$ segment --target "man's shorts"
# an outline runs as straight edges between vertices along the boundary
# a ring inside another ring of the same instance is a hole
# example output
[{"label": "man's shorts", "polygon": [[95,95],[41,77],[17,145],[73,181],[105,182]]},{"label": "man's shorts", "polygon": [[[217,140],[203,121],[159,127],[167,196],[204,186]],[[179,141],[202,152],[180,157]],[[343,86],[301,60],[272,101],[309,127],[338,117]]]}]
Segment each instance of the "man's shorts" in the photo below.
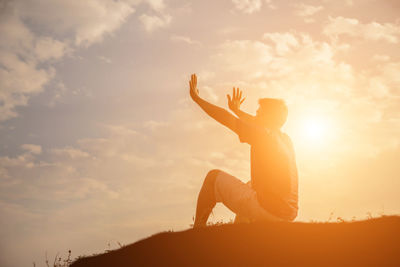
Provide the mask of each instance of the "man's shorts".
[{"label": "man's shorts", "polygon": [[259,203],[257,199],[257,195],[256,191],[252,188],[250,182],[246,184],[237,178],[223,171],[220,171],[217,176],[215,182],[215,193],[216,201],[221,202],[237,215],[235,222],[254,221],[262,221],[271,220],[271,215],[273,219],[277,217],[267,212]]}]

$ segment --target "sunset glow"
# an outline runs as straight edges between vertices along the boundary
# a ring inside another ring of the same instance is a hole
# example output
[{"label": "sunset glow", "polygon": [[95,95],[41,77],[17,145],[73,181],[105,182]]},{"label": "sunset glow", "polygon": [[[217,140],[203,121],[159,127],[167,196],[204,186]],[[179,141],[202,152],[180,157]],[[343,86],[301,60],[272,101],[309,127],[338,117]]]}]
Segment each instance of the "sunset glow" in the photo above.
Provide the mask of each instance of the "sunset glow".
[{"label": "sunset glow", "polygon": [[305,119],[302,125],[302,130],[304,139],[306,139],[309,143],[317,145],[329,141],[330,134],[333,129],[328,120],[328,119],[320,117],[310,117]]}]

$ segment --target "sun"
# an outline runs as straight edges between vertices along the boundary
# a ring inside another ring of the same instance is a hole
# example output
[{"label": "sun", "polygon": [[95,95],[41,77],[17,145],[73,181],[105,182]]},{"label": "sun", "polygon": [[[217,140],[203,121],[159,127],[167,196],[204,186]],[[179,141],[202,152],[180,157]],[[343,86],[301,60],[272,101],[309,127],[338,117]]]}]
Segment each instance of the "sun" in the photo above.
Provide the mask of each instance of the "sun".
[{"label": "sun", "polygon": [[330,134],[330,130],[331,126],[329,120],[326,118],[315,116],[311,117],[308,117],[303,121],[302,126],[302,134],[304,139],[309,143],[313,143],[320,144],[327,140]]},{"label": "sun", "polygon": [[335,115],[336,114],[331,114],[322,110],[317,111],[313,110],[313,112],[299,112],[292,117],[294,117],[288,126],[287,130],[292,138],[296,146],[303,155],[308,154],[320,153],[322,151],[333,151],[340,148],[336,146],[340,140],[341,131],[339,127],[342,126]]}]

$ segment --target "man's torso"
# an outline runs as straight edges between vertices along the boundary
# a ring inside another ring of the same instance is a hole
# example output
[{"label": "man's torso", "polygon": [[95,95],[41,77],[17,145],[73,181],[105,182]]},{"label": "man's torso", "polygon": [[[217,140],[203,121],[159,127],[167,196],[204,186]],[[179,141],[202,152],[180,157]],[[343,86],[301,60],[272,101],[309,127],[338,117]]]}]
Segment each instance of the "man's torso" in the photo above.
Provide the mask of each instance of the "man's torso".
[{"label": "man's torso", "polygon": [[259,202],[266,210],[278,216],[292,221],[297,216],[298,204],[298,178],[294,152],[290,139],[286,134],[279,132],[272,132],[269,136],[268,142],[257,142],[251,145],[251,176],[253,188],[256,190]]}]

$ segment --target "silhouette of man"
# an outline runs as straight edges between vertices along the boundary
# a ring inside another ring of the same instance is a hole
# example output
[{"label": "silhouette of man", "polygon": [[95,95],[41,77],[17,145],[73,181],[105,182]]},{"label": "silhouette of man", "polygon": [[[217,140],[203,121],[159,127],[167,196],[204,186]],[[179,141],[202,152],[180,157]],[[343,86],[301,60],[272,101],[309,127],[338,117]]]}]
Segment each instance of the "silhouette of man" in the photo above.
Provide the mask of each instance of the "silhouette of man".
[{"label": "silhouette of man", "polygon": [[197,87],[197,76],[193,73],[189,82],[191,99],[196,103],[211,117],[237,134],[241,142],[248,143],[251,147],[251,181],[246,184],[232,175],[217,169],[209,171],[205,178],[198,197],[195,218],[194,227],[202,227],[206,225],[209,216],[217,202],[221,202],[236,214],[235,222],[272,221],[293,221],[297,215],[298,207],[298,177],[293,145],[288,135],[282,132],[281,128],[286,121],[287,115],[287,108],[283,100],[270,98],[259,99],[259,107],[255,117],[240,110],[240,106],[244,99],[240,90],[233,88],[233,96],[227,95],[229,108],[236,116],[232,115],[229,111],[209,103],[200,97]]}]

